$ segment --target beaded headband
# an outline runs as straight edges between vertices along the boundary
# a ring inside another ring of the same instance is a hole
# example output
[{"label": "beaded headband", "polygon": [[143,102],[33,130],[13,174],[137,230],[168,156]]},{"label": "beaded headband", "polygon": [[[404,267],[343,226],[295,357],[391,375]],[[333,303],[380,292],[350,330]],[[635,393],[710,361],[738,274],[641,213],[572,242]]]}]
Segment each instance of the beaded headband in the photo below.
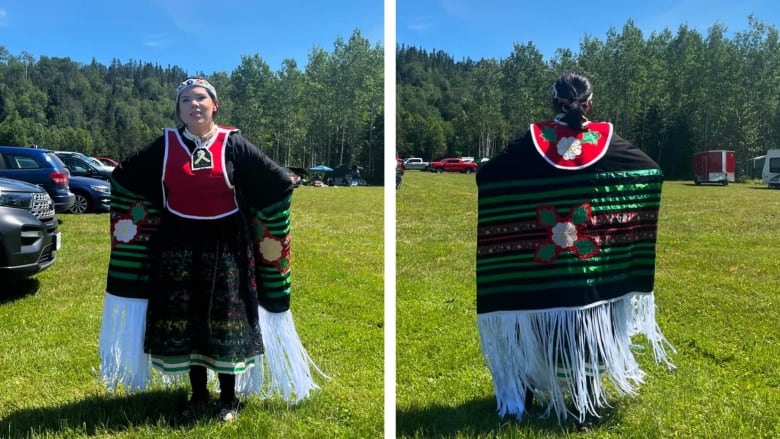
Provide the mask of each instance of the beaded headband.
[{"label": "beaded headband", "polygon": [[216,100],[217,96],[216,90],[212,84],[206,80],[201,78],[189,78],[178,85],[176,92],[176,101],[178,102],[179,97],[182,92],[188,88],[197,87],[197,86],[206,88],[212,95]]}]

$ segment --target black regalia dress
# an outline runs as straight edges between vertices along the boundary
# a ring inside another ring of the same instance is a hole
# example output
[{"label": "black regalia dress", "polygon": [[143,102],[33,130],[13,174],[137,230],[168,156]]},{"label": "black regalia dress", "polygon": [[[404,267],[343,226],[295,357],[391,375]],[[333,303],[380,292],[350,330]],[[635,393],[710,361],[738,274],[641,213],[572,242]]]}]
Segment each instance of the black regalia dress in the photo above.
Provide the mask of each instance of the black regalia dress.
[{"label": "black regalia dress", "polygon": [[[582,421],[587,413],[597,416],[596,408],[606,405],[605,383],[611,383],[617,393],[634,394],[645,376],[631,352],[633,335],[644,334],[653,346],[654,359],[670,366],[665,348],[672,348],[655,322],[654,283],[656,233],[663,177],[658,165],[639,149],[615,134],[611,123],[587,122],[584,131],[573,130],[557,120],[532,124],[528,132],[487,163],[478,173],[477,311],[482,350],[492,375],[500,414],[523,417],[527,389],[562,421],[571,413]],[[569,399],[573,410],[566,407]]]},{"label": "black regalia dress", "polygon": [[234,129],[220,126],[215,135],[203,144],[185,135],[185,129],[167,129],[164,135],[120,164],[112,174],[111,238],[112,244],[100,340],[101,376],[110,389],[145,390],[156,375],[169,384],[174,376],[188,371],[191,365],[205,366],[213,372],[235,374],[238,394],[281,394],[285,399],[299,401],[316,388],[311,371],[316,368],[299,340],[290,311],[290,211],[292,184],[279,167]]}]

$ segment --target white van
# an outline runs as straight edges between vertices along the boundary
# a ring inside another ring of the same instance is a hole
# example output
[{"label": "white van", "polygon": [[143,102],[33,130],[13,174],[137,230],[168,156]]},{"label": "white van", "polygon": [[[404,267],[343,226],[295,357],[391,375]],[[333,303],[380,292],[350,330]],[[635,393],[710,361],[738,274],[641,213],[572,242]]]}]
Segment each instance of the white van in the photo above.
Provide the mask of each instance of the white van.
[{"label": "white van", "polygon": [[766,152],[762,174],[762,178],[765,183],[767,183],[770,188],[780,188],[780,149],[772,149]]}]

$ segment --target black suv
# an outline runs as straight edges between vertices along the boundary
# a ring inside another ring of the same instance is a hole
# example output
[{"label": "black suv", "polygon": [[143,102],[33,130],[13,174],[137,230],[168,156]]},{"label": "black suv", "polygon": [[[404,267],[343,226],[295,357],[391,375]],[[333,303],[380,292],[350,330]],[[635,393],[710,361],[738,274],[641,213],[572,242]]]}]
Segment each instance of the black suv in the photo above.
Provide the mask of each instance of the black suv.
[{"label": "black suv", "polygon": [[56,212],[66,212],[74,205],[75,195],[69,191],[69,172],[62,161],[51,150],[25,147],[0,146],[0,177],[4,177],[27,182],[43,187],[54,202]]},{"label": "black suv", "polygon": [[111,175],[114,167],[104,165],[99,161],[79,152],[61,151],[54,151],[58,157],[66,166],[72,176],[77,176],[90,177],[110,181]]},{"label": "black suv", "polygon": [[57,226],[54,205],[48,193],[40,187],[20,181],[0,177],[0,281],[29,277],[49,268],[55,261],[57,252],[61,244],[61,236]]}]

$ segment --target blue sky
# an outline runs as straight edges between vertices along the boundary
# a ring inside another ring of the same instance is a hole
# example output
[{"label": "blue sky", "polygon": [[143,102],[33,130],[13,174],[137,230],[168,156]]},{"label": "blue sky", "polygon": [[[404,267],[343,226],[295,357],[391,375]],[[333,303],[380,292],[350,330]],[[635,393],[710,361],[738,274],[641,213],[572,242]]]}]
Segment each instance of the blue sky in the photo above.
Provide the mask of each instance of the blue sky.
[{"label": "blue sky", "polygon": [[[0,44],[16,57],[25,51],[33,56],[68,57],[77,62],[88,63],[94,58],[107,66],[114,58],[124,63],[130,60],[182,67],[190,73],[222,71],[230,72],[239,65],[241,56],[258,54],[276,71],[284,58],[293,58],[304,69],[310,49],[317,46],[330,52],[337,37],[348,38],[356,28],[374,44],[384,44],[384,6],[382,0],[223,0],[219,2],[174,0],[0,0]],[[611,25],[619,31],[630,17],[647,36],[666,27],[674,33],[682,23],[705,34],[714,23],[724,24],[730,32],[747,30],[749,14],[753,13],[760,21],[777,26],[780,22],[780,9],[774,0],[622,0],[560,1],[556,3],[533,0],[395,0],[397,21],[394,34],[397,42],[430,50],[444,50],[456,59],[505,58],[512,52],[513,44],[532,42],[548,60],[558,48],[571,48],[576,54],[584,34],[604,40]]]},{"label": "blue sky", "polygon": [[334,41],[341,36],[346,42],[356,28],[373,44],[384,45],[384,8],[382,0],[222,0],[218,1],[188,0],[0,0],[0,43],[15,57],[26,51],[36,59],[41,56],[70,58],[74,61],[87,64],[94,59],[107,66],[116,58],[123,63],[130,60],[158,64],[164,67],[176,65],[193,74],[198,71],[210,74],[216,71],[230,72],[240,65],[242,55],[258,55],[276,72],[285,58],[295,59],[301,69],[305,68],[309,53],[314,46],[332,53]]},{"label": "blue sky", "polygon": [[558,48],[569,48],[577,55],[581,40],[585,35],[605,41],[608,30],[613,26],[619,33],[629,18],[648,38],[653,31],[658,32],[667,27],[674,35],[682,23],[706,36],[708,28],[717,23],[725,25],[730,39],[733,32],[746,31],[748,27],[748,15],[753,13],[760,22],[777,26],[780,22],[780,4],[775,0],[624,0],[557,1],[523,0],[396,0],[396,43],[422,48],[428,51],[442,50],[458,61],[467,57],[476,60],[482,58],[507,58],[512,52],[514,43],[525,44],[531,41],[548,61]]}]

